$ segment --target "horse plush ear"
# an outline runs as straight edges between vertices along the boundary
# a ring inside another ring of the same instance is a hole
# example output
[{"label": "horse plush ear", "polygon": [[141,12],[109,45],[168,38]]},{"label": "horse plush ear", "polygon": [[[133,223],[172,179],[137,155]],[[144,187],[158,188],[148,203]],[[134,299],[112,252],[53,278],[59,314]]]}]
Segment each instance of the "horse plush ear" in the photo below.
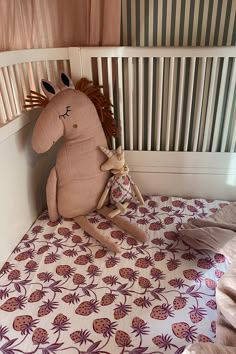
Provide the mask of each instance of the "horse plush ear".
[{"label": "horse plush ear", "polygon": [[43,79],[42,81],[41,79],[41,86],[43,91],[49,100],[51,100],[60,90],[56,85],[51,82],[47,80]]},{"label": "horse plush ear", "polygon": [[66,88],[70,88],[74,89],[75,87],[70,77],[68,76],[63,72],[60,75],[60,86],[61,90],[68,89]]}]

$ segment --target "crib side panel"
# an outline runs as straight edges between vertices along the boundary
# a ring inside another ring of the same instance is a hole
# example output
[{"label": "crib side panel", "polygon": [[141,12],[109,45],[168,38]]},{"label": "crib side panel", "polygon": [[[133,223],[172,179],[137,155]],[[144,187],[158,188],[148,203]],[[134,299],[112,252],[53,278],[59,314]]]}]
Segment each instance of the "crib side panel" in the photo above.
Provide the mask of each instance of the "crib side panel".
[{"label": "crib side panel", "polygon": [[[30,122],[21,129],[12,134],[8,132],[7,138],[0,142],[0,155],[1,159],[0,180],[0,238],[0,269],[6,259],[13,250],[19,241],[42,211],[46,206],[45,195],[45,185],[50,169],[54,165],[55,157],[55,149],[47,154],[37,155],[33,150],[31,146],[31,139],[33,127],[39,111],[32,111],[27,113]],[[26,120],[23,114],[18,118],[18,122]],[[1,128],[1,132],[3,135],[3,129],[7,130],[7,125]]]}]

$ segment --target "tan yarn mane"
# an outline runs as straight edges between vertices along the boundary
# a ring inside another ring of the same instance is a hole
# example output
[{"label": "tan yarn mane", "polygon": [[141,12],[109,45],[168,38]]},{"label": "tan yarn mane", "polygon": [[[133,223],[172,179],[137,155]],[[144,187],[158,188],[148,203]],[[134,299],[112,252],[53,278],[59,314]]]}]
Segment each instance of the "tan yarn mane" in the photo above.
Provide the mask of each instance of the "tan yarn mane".
[{"label": "tan yarn mane", "polygon": [[[111,147],[111,142],[110,137],[118,137],[118,130],[115,119],[114,120],[113,114],[111,110],[112,105],[109,99],[102,94],[101,90],[102,86],[97,86],[92,84],[92,82],[85,78],[81,78],[75,85],[75,89],[80,91],[84,93],[94,104],[96,109],[104,131],[106,137],[108,142],[109,147]],[[22,107],[27,108],[45,107],[49,102],[47,97],[35,91],[31,90],[29,96],[28,94],[25,100],[26,104]]]}]

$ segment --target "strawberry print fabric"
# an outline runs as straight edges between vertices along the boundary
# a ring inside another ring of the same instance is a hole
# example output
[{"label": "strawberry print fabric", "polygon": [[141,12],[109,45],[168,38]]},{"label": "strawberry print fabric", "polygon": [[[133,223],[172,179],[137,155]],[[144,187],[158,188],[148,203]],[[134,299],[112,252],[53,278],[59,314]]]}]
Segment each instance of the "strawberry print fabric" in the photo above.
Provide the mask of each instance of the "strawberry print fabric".
[{"label": "strawberry print fabric", "polygon": [[126,201],[131,201],[133,196],[132,195],[132,191],[131,187],[134,183],[129,175],[125,175],[119,176],[121,175],[113,175],[109,180],[106,188],[110,190],[110,202],[111,204],[122,203]]},{"label": "strawberry print fabric", "polygon": [[132,222],[135,222],[149,233],[151,239],[145,244],[140,243],[95,213],[88,216],[90,222],[97,225],[98,229],[115,239],[120,244],[123,251],[119,256],[106,251],[72,221],[63,219],[53,223],[49,221],[47,211],[42,214],[17,246],[3,267],[0,274],[0,352],[4,354],[54,354],[61,353],[120,354],[124,353],[137,354],[166,353],[181,354],[186,346],[193,342],[215,341],[216,324],[216,313],[215,290],[218,280],[227,269],[227,262],[222,255],[206,251],[196,251],[180,240],[178,233],[182,223],[192,218],[201,218],[213,213],[227,204],[219,201],[160,197],[146,197],[144,206],[131,202],[125,216]]}]

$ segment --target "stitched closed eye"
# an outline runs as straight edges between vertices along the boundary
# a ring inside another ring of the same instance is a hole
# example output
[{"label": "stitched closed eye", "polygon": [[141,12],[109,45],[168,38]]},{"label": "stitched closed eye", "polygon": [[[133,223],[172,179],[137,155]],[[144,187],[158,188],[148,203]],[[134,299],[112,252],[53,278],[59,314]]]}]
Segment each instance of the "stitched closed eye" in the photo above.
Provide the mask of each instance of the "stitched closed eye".
[{"label": "stitched closed eye", "polygon": [[64,120],[67,115],[69,117],[70,114],[69,113],[71,110],[71,106],[67,106],[66,108],[66,112],[64,114],[60,114],[59,117],[59,119],[62,119],[63,118]]}]

